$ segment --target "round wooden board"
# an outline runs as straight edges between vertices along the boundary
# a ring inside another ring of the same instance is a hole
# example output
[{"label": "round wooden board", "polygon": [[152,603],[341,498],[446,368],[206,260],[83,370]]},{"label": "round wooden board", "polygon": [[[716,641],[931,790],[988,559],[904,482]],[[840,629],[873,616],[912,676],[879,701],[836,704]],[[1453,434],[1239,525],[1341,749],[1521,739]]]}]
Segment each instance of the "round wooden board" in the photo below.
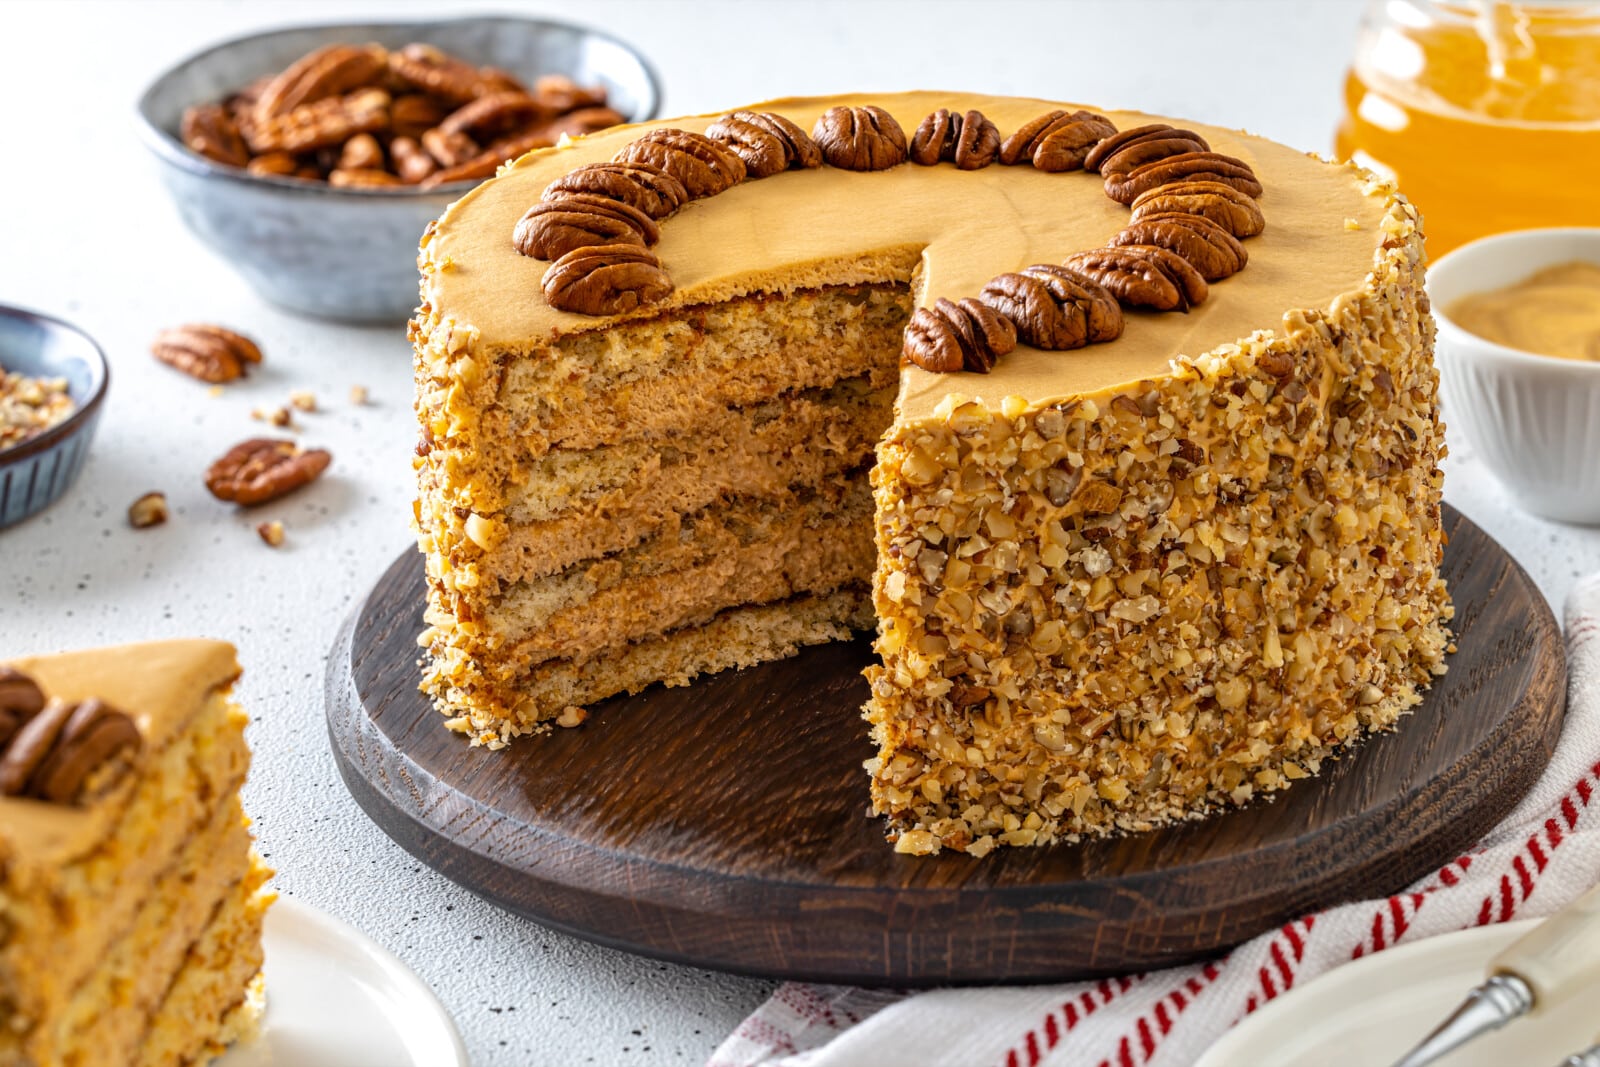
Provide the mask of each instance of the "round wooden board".
[{"label": "round wooden board", "polygon": [[358,803],[401,845],[448,878],[536,922],[629,951],[711,968],[811,980],[905,985],[1062,979],[1176,964],[1218,952],[1313,909],[1395,890],[1459,855],[1513,807],[1545,767],[1559,734],[1565,702],[1565,664],[1559,630],[1541,594],[1512,558],[1469,520],[1446,508],[1446,573],[1456,604],[1457,653],[1424,702],[1394,733],[1373,738],[1274,800],[1151,834],[1044,848],[999,849],[982,860],[958,854],[918,858],[895,854],[866,810],[869,744],[860,713],[871,646],[864,640],[811,648],[788,660],[597,704],[585,726],[521,740],[502,752],[470,748],[416,690],[424,592],[422,559],[409,551],[392,566],[337,637],[328,668],[328,724],[341,772]]}]

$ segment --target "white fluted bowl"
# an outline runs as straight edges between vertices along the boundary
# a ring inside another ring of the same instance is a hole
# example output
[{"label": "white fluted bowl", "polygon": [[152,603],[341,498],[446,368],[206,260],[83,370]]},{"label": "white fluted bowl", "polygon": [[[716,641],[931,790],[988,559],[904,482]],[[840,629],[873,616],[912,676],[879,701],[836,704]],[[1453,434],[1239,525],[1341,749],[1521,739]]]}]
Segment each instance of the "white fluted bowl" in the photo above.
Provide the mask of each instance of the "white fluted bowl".
[{"label": "white fluted bowl", "polygon": [[1447,309],[1464,296],[1517,283],[1547,266],[1578,260],[1600,264],[1600,228],[1561,228],[1519,231],[1482,238],[1450,252],[1428,268],[1427,287],[1438,326],[1437,351],[1446,423],[1463,431],[1484,462],[1524,509],[1547,518],[1574,523],[1600,524],[1600,363],[1540,356],[1505,347],[1470,333],[1450,320]]}]

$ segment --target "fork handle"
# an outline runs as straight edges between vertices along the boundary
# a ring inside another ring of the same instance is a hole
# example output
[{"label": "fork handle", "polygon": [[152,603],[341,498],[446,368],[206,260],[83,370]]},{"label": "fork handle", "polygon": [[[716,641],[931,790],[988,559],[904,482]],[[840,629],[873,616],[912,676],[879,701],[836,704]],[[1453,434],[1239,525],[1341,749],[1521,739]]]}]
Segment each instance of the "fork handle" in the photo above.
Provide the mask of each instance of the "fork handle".
[{"label": "fork handle", "polygon": [[1509,973],[1521,977],[1533,991],[1534,999],[1531,1014],[1537,1015],[1578,992],[1587,990],[1592,996],[1600,985],[1600,886],[1596,886],[1505,949],[1489,962],[1488,973]]}]

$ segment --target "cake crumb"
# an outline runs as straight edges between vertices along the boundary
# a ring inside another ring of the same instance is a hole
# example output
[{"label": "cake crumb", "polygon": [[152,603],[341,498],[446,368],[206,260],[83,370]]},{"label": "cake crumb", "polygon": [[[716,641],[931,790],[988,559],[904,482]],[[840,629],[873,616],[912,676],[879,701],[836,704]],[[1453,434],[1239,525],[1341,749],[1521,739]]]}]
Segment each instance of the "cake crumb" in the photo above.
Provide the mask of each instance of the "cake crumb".
[{"label": "cake crumb", "polygon": [[588,712],[584,708],[576,706],[568,706],[562,710],[556,720],[557,724],[564,728],[572,728],[580,725],[588,718]]},{"label": "cake crumb", "polygon": [[1348,231],[1356,231],[1361,229],[1361,225],[1358,219],[1351,217],[1344,218],[1344,228]]},{"label": "cake crumb", "polygon": [[311,413],[317,411],[317,403],[314,393],[304,390],[291,392],[289,402],[292,407],[302,412]]},{"label": "cake crumb", "polygon": [[130,526],[136,529],[144,529],[164,524],[170,515],[165,495],[157,490],[145,494],[136,499],[128,508],[128,521]]},{"label": "cake crumb", "polygon": [[285,529],[281,521],[274,520],[269,522],[263,522],[256,527],[256,531],[261,540],[270,547],[275,548],[280,547],[285,541]]},{"label": "cake crumb", "polygon": [[251,418],[257,421],[266,422],[276,427],[293,429],[292,416],[288,409],[282,406],[273,409],[261,408],[252,409]]},{"label": "cake crumb", "polygon": [[349,400],[352,405],[359,406],[366,406],[369,402],[369,393],[367,387],[358,384],[351,386],[349,394]]}]

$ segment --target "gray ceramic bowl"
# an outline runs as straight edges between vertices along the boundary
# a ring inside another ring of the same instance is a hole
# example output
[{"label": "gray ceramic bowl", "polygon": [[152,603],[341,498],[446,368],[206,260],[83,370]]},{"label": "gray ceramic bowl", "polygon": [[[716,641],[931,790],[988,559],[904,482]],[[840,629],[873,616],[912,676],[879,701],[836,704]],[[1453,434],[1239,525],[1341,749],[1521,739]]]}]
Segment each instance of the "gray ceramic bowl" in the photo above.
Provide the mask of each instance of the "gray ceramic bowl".
[{"label": "gray ceramic bowl", "polygon": [[425,191],[343,189],[289,179],[253,176],[218,164],[187,149],[177,137],[182,114],[191,105],[219,100],[256,78],[280,70],[313,49],[335,42],[377,43],[394,49],[414,41],[428,42],[476,63],[501,67],[529,80],[555,72],[608,89],[609,105],[638,122],[656,115],[660,96],[657,76],[641,55],[618,40],[586,28],[547,20],[506,17],[480,17],[443,21],[336,24],[276,30],[224,42],[185,60],[158,77],[140,98],[137,109],[141,135],[159,162],[161,175],[188,227],[268,300],[298,312],[344,321],[393,322],[406,318],[417,303],[416,251],[424,227],[474,182]]},{"label": "gray ceramic bowl", "polygon": [[9,371],[37,378],[64,378],[77,409],[68,419],[44,432],[9,448],[0,449],[0,528],[14,524],[43,510],[62,496],[79,475],[96,429],[109,383],[109,371],[103,352],[89,336],[66,322],[26,310],[0,305],[0,365]]}]

